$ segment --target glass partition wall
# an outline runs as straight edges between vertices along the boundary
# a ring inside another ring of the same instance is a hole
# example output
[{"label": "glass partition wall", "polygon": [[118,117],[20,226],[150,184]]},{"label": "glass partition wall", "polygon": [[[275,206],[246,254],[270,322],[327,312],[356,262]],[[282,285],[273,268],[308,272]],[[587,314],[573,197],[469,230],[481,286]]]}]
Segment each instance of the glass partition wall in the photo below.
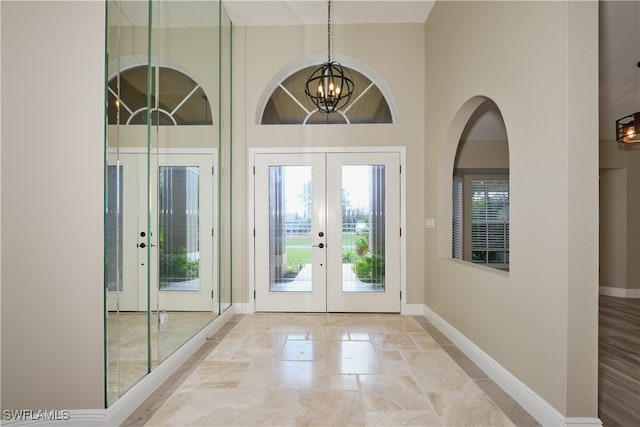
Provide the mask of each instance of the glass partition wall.
[{"label": "glass partition wall", "polygon": [[105,358],[106,406],[110,405],[131,387],[231,305],[231,23],[220,1],[132,1],[108,0],[107,6],[106,87],[107,106],[105,144]]}]

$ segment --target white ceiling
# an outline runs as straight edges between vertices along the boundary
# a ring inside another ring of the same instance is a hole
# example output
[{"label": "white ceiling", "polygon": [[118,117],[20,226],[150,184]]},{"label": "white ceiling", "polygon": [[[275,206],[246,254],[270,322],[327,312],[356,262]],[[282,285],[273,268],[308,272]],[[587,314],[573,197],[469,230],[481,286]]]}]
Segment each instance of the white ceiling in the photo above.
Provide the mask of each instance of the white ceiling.
[{"label": "white ceiling", "polygon": [[[276,25],[302,25],[327,24],[327,0],[225,0],[225,7],[235,25],[257,26]],[[424,23],[435,1],[419,0],[332,0],[332,22],[338,24],[369,23]]]}]

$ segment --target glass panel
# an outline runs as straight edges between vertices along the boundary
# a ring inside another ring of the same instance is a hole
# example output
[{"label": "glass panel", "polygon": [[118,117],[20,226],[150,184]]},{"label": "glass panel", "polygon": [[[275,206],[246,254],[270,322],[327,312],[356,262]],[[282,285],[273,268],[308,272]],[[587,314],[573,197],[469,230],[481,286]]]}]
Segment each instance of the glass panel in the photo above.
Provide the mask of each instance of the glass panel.
[{"label": "glass panel", "polygon": [[107,187],[107,223],[106,227],[107,243],[107,258],[105,262],[107,266],[107,287],[110,292],[119,291],[123,291],[123,259],[122,255],[123,239],[123,232],[122,228],[123,220],[123,170],[122,166],[108,166]]},{"label": "glass panel", "polygon": [[345,113],[348,117],[351,124],[366,123],[392,123],[392,119],[391,112],[385,98],[380,91],[375,85],[371,85],[361,97],[352,99],[351,104],[345,109]]},{"label": "glass panel", "polygon": [[308,112],[292,99],[290,94],[284,91],[281,87],[277,87],[274,91],[265,108],[262,118],[262,124],[302,124],[308,113]]},{"label": "glass panel", "polygon": [[199,168],[192,166],[161,166],[159,170],[159,253],[160,291],[199,291],[200,285],[199,266],[200,262],[199,249]]},{"label": "glass panel", "polygon": [[[192,220],[186,210],[179,215],[175,210],[162,221],[156,208],[161,203],[158,189],[146,185],[165,172],[158,169],[165,149],[182,154],[197,151],[215,159],[221,157],[221,150],[227,155],[216,171],[231,171],[230,20],[226,20],[226,40],[220,41],[220,11],[222,7],[219,1],[172,1],[168,0],[132,1],[109,0],[107,4],[106,53],[108,80],[104,83],[107,104],[105,142],[110,164],[126,165],[123,174],[105,164],[105,262],[108,267],[104,284],[105,290],[124,290],[120,292],[106,292],[105,388],[106,406],[110,405],[151,369],[172,353],[218,315],[218,259],[230,262],[231,240],[231,208],[230,175],[219,187],[214,187],[215,176],[201,177],[199,203],[200,219]],[[172,236],[174,246],[166,254],[164,273],[160,274],[160,233],[174,233],[164,226],[174,226],[182,216],[187,236],[181,244]],[[190,298],[195,294],[207,303],[188,308],[191,301],[177,301],[186,295]],[[123,309],[123,295],[134,290],[133,308]],[[227,213],[224,222],[217,221],[220,217],[216,210],[223,198],[228,201],[224,207]],[[231,274],[227,270],[226,293],[226,306],[231,304]],[[224,81],[229,95],[221,94],[220,70],[229,68]],[[201,291],[159,292],[161,277],[163,290],[172,290],[179,285]],[[124,163],[122,152],[136,157],[132,167]],[[203,240],[211,234],[209,228],[216,230],[216,243]],[[228,145],[220,147],[219,138],[226,131]],[[175,192],[167,190],[162,199],[178,197]],[[226,55],[221,65],[220,44],[226,47]],[[192,227],[202,228],[200,236],[193,237]],[[217,245],[223,232],[226,245],[220,249]],[[153,129],[145,129],[149,110]],[[217,126],[221,118],[226,121],[225,130]],[[224,115],[220,108],[221,102],[226,106]],[[123,177],[127,180],[125,189],[121,186]],[[121,213],[114,206],[119,200]],[[191,172],[181,171],[185,178]],[[123,200],[128,210],[122,211]],[[119,190],[122,198],[114,196]]]},{"label": "glass panel", "polygon": [[269,171],[269,256],[270,292],[308,292],[312,290],[312,172],[311,166],[270,166]]},{"label": "glass panel", "polygon": [[385,165],[347,165],[342,167],[342,292],[384,292],[385,286]]},{"label": "glass panel", "polygon": [[214,176],[208,162],[219,156],[220,88],[220,3],[216,1],[190,1],[152,0],[150,58],[153,72],[151,118],[151,130],[149,140],[148,174],[155,186],[149,195],[149,242],[158,246],[150,248],[149,277],[149,292],[151,296],[151,330],[152,366],[161,363],[218,315],[218,248],[215,242],[224,231],[215,221],[219,217],[215,209],[219,205],[218,192],[214,190],[215,180],[226,174],[227,169],[216,168]]},{"label": "glass panel", "polygon": [[305,94],[305,85],[308,78],[317,66],[312,66],[300,70],[290,75],[282,81],[280,85],[274,89],[265,107],[261,120],[261,124],[305,124],[304,121],[308,114],[313,113],[306,123],[307,124],[329,124],[392,123],[391,111],[385,98],[379,89],[369,78],[357,71],[343,65],[344,70],[352,79],[354,83],[354,91],[350,103],[343,111],[348,118],[348,122],[342,114],[334,114],[314,113],[318,109],[308,98]]},{"label": "glass panel", "polygon": [[[190,77],[180,71],[166,67],[156,66],[151,69],[152,89],[151,103],[154,113],[152,117],[152,125],[212,125],[212,114],[209,100],[202,87]],[[115,76],[109,82],[109,99],[108,110],[109,124],[121,123],[147,125],[147,65],[130,68]],[[156,111],[165,116],[158,120]],[[135,116],[131,121],[127,121],[131,115]],[[156,91],[159,95],[156,106]],[[115,98],[119,93],[119,99]]]},{"label": "glass panel", "polygon": [[[122,58],[133,53],[144,52],[148,41],[147,17],[149,4],[145,2],[121,1],[109,0],[107,4],[106,53],[109,81],[105,81],[108,105],[105,135],[106,152],[109,156],[109,165],[105,165],[105,261],[106,267],[105,332],[105,403],[108,407],[139,380],[149,372],[148,323],[148,313],[145,308],[139,307],[137,298],[139,285],[137,271],[128,267],[138,265],[137,230],[138,206],[128,202],[130,194],[139,190],[138,183],[128,178],[136,175],[123,161],[120,148],[146,145],[146,141],[135,141],[124,130],[124,125],[132,114],[132,108],[147,108],[147,99],[136,91],[139,86],[146,87],[147,64],[142,64],[127,78],[122,78],[127,69]],[[129,104],[124,104],[118,96],[123,93],[129,94]],[[132,292],[135,297],[132,304],[129,297]]]},{"label": "glass panel", "polygon": [[[234,266],[232,254],[233,204],[234,194],[231,190],[233,177],[232,114],[232,63],[231,59],[232,45],[232,23],[223,5],[221,4],[220,30],[219,93],[219,160],[218,171],[227,171],[219,177],[219,213],[218,236],[219,246],[218,279],[219,307],[220,313],[232,305],[232,283]],[[239,262],[239,269],[244,268]],[[237,190],[234,197],[238,197]]]}]

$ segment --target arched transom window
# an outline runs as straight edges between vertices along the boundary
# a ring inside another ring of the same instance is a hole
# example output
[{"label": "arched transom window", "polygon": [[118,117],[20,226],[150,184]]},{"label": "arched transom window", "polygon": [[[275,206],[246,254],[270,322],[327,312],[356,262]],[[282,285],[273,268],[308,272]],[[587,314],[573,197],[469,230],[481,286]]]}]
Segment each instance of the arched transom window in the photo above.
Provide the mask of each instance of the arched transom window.
[{"label": "arched transom window", "polygon": [[190,77],[179,71],[168,67],[158,66],[152,67],[151,86],[151,108],[147,107],[147,65],[139,65],[125,70],[110,79],[108,86],[108,124],[147,124],[147,115],[151,109],[151,123],[155,125],[209,125],[213,124],[210,105],[207,97],[201,86]]},{"label": "arched transom window", "polygon": [[316,66],[314,65],[295,72],[283,80],[272,92],[266,104],[262,114],[260,123],[264,125],[273,124],[348,124],[371,123],[392,123],[393,119],[389,104],[376,84],[364,74],[343,65],[344,69],[350,74],[355,86],[355,90],[350,102],[343,110],[328,114],[318,111],[314,104],[306,97],[304,90],[307,79]]}]

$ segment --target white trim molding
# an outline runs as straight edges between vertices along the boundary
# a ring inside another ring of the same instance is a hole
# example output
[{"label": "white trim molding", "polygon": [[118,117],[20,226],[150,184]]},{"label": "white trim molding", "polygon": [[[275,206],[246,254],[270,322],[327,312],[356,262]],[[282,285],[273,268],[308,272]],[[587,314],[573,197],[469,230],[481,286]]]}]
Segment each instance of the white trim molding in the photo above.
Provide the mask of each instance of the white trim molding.
[{"label": "white trim molding", "polygon": [[423,315],[483,371],[501,388],[536,419],[541,424],[548,427],[555,426],[586,427],[595,426],[602,426],[602,422],[598,418],[578,417],[565,417],[550,404],[502,366],[430,308],[424,304]]},{"label": "white trim molding", "polygon": [[640,289],[632,289],[620,287],[603,286],[599,286],[599,293],[600,295],[616,297],[625,298],[640,299]]}]

